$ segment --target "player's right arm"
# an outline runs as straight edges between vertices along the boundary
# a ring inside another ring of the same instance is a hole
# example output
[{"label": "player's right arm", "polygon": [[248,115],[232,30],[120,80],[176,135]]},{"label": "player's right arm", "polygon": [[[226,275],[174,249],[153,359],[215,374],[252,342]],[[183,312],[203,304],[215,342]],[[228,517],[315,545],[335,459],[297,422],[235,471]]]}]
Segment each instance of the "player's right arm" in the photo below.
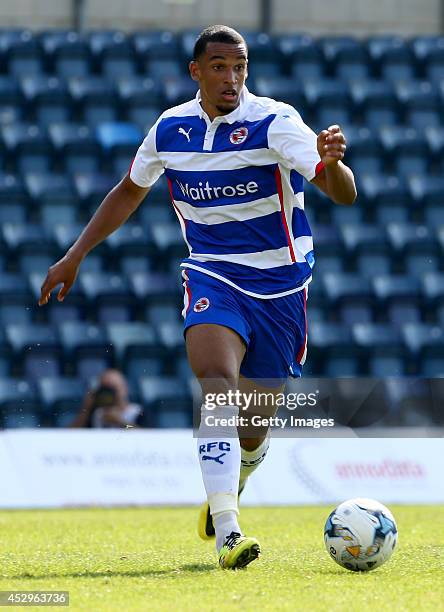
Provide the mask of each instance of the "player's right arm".
[{"label": "player's right arm", "polygon": [[161,116],[156,124],[151,128],[137,152],[129,173],[109,192],[77,240],[70,248],[62,259],[51,266],[41,288],[41,293],[38,303],[42,305],[47,304],[52,290],[59,284],[63,285],[57,295],[57,300],[62,301],[75,281],[81,262],[89,252],[109,235],[121,226],[137,208],[148,193],[151,187],[158,179],[164,170],[162,163],[157,153],[156,140],[156,132]]},{"label": "player's right arm", "polygon": [[41,288],[41,294],[38,302],[40,306],[47,304],[52,290],[59,284],[63,285],[58,293],[57,300],[62,301],[76,279],[81,262],[90,251],[124,223],[128,218],[138,207],[149,191],[149,187],[139,187],[127,174],[107,195],[79,237],[62,258],[50,267]]}]

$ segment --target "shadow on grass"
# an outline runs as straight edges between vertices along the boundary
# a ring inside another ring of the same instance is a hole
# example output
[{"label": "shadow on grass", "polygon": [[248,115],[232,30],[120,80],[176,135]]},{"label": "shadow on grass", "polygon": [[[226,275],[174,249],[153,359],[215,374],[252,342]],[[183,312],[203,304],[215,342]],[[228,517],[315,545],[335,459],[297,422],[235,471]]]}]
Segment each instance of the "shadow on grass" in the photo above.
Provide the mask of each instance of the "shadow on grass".
[{"label": "shadow on grass", "polygon": [[214,564],[198,563],[186,564],[176,568],[161,570],[151,570],[148,568],[144,570],[121,570],[73,572],[56,572],[41,574],[32,574],[25,572],[18,574],[7,576],[7,580],[38,580],[52,578],[92,578],[115,577],[119,576],[126,577],[161,576],[172,576],[176,577],[182,574],[194,574],[213,571],[218,567]]}]

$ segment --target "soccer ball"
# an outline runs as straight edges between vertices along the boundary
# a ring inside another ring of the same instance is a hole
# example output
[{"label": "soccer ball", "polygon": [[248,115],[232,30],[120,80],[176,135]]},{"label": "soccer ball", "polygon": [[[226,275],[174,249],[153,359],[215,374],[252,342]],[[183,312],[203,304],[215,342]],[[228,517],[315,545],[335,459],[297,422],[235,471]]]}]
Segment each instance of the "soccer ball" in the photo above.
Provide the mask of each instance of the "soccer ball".
[{"label": "soccer ball", "polygon": [[383,504],[371,499],[357,498],[342,502],[329,516],[324,527],[324,539],[326,548],[331,557],[341,566],[352,571],[367,571],[377,568],[387,561],[392,554],[397,542],[397,528],[395,520],[391,512]]}]

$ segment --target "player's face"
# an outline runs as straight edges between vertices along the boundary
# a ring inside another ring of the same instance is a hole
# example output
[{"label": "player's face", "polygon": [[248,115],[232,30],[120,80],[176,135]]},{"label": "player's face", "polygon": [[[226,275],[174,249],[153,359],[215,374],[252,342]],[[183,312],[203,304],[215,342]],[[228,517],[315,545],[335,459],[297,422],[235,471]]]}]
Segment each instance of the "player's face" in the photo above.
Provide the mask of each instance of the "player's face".
[{"label": "player's face", "polygon": [[202,100],[202,105],[212,121],[216,116],[230,113],[238,106],[240,94],[247,76],[247,51],[245,45],[211,42],[207,44],[205,52],[197,60],[190,63],[190,72],[193,79],[199,82]]}]

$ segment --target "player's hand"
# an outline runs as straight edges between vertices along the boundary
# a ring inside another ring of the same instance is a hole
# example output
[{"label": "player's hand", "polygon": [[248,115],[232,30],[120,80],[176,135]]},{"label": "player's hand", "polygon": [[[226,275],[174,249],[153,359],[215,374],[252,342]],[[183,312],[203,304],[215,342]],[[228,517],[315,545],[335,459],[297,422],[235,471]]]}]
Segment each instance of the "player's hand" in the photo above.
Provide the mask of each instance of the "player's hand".
[{"label": "player's hand", "polygon": [[47,275],[41,287],[41,295],[38,302],[40,306],[47,304],[51,294],[51,292],[58,284],[63,284],[57,295],[57,299],[61,302],[69,291],[77,276],[80,262],[67,255],[65,256],[49,268]]},{"label": "player's hand", "polygon": [[333,164],[343,159],[346,148],[346,140],[344,135],[338,125],[332,125],[326,130],[321,131],[317,139],[317,146],[318,152],[325,166]]}]

